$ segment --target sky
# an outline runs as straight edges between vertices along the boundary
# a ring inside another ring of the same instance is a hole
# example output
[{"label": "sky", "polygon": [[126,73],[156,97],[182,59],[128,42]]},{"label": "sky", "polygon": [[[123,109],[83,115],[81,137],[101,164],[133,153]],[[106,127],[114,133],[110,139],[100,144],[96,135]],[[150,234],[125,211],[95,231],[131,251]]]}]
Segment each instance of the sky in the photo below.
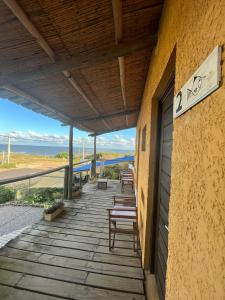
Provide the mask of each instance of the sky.
[{"label": "sky", "polygon": [[[44,116],[5,99],[0,99],[0,143],[6,143],[7,140],[5,136],[11,135],[11,140],[12,144],[29,145],[58,146],[68,146],[68,140],[69,126],[61,126],[61,122]],[[123,149],[134,150],[135,136],[136,130],[133,128],[129,129],[105,134],[97,137],[97,145],[99,148],[116,149]],[[93,138],[89,137],[87,132],[74,129],[74,146],[83,144],[84,143],[86,147],[93,147]]]}]

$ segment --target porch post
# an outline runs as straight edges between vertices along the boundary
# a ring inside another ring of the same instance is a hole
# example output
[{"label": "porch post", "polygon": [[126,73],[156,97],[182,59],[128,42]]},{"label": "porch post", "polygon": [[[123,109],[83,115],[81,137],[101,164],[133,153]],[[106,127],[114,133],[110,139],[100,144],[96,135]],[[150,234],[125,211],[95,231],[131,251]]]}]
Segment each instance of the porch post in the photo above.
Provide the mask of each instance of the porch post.
[{"label": "porch post", "polygon": [[93,172],[92,176],[95,177],[96,177],[96,134],[94,137],[94,151],[93,166]]},{"label": "porch post", "polygon": [[69,140],[69,166],[68,183],[68,199],[71,200],[72,198],[72,191],[73,175],[73,127],[74,126],[70,125]]}]

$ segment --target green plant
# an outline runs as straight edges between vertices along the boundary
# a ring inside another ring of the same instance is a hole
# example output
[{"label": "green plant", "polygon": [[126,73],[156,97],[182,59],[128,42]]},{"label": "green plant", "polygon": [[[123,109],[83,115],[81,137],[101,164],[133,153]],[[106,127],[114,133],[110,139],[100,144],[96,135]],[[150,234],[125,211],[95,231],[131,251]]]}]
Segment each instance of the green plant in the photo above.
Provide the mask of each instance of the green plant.
[{"label": "green plant", "polygon": [[54,202],[51,206],[46,207],[44,211],[45,211],[46,214],[48,214],[52,213],[59,208],[63,207],[64,205],[62,201],[58,202]]},{"label": "green plant", "polygon": [[50,205],[56,200],[54,199],[62,198],[63,190],[62,188],[32,188],[29,193],[22,201],[22,202],[34,204],[42,204]]},{"label": "green plant", "polygon": [[16,164],[14,163],[2,163],[4,164],[0,164],[0,168],[8,169],[11,168],[16,168]]},{"label": "green plant", "polygon": [[[87,155],[86,158],[86,159],[91,160],[95,159],[94,158],[94,156],[92,153],[91,155]],[[98,153],[97,152],[96,157],[97,160],[103,157],[103,154],[102,153]]]},{"label": "green plant", "polygon": [[68,159],[68,155],[69,157],[68,152],[61,152],[55,155],[56,158],[64,159]]},{"label": "green plant", "polygon": [[7,187],[1,186],[0,189],[0,203],[3,203],[14,200],[15,196],[15,190],[13,188],[9,187]]},{"label": "green plant", "polygon": [[119,179],[120,169],[118,165],[113,165],[115,166],[108,166],[104,168],[103,177],[105,177],[109,179]]}]

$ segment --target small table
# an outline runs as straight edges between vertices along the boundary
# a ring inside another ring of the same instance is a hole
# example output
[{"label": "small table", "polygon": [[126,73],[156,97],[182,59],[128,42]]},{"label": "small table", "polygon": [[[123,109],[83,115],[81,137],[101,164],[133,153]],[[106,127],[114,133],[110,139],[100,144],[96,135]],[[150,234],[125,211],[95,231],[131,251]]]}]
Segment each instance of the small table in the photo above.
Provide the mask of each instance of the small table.
[{"label": "small table", "polygon": [[97,181],[97,185],[98,189],[107,189],[107,179],[98,179]]}]

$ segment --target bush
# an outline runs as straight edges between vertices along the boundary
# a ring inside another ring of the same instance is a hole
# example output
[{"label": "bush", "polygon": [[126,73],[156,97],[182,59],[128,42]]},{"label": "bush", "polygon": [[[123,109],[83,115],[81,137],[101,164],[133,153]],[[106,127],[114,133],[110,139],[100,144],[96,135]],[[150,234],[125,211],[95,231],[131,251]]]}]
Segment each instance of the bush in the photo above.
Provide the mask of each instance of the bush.
[{"label": "bush", "polygon": [[15,190],[13,188],[7,187],[2,186],[1,188],[0,186],[0,203],[3,203],[14,200],[15,196]]},{"label": "bush", "polygon": [[68,159],[69,155],[68,152],[61,152],[55,155],[56,158],[64,159]]},{"label": "bush", "polygon": [[120,171],[120,169],[118,165],[113,165],[115,166],[109,166],[104,168],[104,169],[103,177],[105,177],[109,179],[119,179]]},{"label": "bush", "polygon": [[4,164],[0,164],[0,168],[8,169],[12,168],[16,168],[16,164],[14,163],[8,163],[10,164],[6,163],[2,163]]},{"label": "bush", "polygon": [[57,209],[62,207],[64,206],[63,202],[54,202],[52,205],[46,208],[45,209],[45,213],[48,214],[52,213],[57,210]]},{"label": "bush", "polygon": [[[85,158],[89,160],[93,160],[94,159],[94,155],[92,153],[91,155],[87,155]],[[103,154],[102,153],[98,153],[97,152],[96,157],[97,160],[103,157]]]},{"label": "bush", "polygon": [[52,203],[56,200],[54,199],[62,198],[63,193],[63,189],[61,188],[35,188],[31,189],[29,194],[22,200],[22,202],[34,204],[39,204]]}]

